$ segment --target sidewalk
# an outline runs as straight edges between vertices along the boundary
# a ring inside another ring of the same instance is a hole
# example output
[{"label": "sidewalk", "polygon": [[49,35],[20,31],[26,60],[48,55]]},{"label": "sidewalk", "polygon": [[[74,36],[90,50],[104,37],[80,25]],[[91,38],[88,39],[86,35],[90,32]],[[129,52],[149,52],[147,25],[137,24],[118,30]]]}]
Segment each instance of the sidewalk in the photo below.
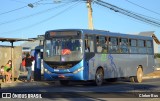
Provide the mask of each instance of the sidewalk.
[{"label": "sidewalk", "polygon": [[157,70],[153,72],[146,75],[144,75],[143,79],[149,79],[156,78],[160,78],[160,70]]},{"label": "sidewalk", "polygon": [[27,80],[26,81],[27,76],[27,72],[24,72],[20,73],[19,79],[11,83],[6,83],[2,82],[1,78],[0,81],[0,89],[6,88],[4,89],[9,88],[13,88],[18,87],[23,88],[24,86],[24,88],[28,87],[26,88],[34,87],[32,88],[37,87],[51,86],[55,85],[55,81],[36,81],[26,82]]},{"label": "sidewalk", "polygon": [[[47,87],[56,85],[59,83],[56,81],[33,81],[28,83],[23,81],[24,80],[17,80],[16,82],[8,83],[3,83],[0,79],[1,89],[6,88],[22,87],[40,87],[49,86]],[[160,78],[160,70],[157,70],[144,76],[143,75],[143,79],[149,79]]]},{"label": "sidewalk", "polygon": [[43,81],[34,81],[27,83],[29,82],[17,81],[16,82],[8,83],[4,83],[0,82],[1,84],[1,89],[13,88],[17,87],[15,88],[19,87],[17,88],[29,88],[42,87],[48,87],[53,86],[57,83],[53,82],[51,82],[47,81],[49,82]]}]

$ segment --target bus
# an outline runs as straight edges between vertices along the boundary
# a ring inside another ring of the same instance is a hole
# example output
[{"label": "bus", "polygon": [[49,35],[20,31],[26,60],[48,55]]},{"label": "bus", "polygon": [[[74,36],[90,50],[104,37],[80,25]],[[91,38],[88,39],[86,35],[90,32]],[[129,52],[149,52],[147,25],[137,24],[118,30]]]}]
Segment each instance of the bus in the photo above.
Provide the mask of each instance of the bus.
[{"label": "bus", "polygon": [[132,82],[136,82],[141,83],[143,75],[154,71],[154,64],[155,66],[154,59],[153,38],[151,37],[125,34],[109,32],[109,31],[96,30],[78,29],[63,29],[59,30],[50,30],[45,33],[43,57],[44,65],[43,63],[44,69],[44,80],[58,80],[63,85],[67,85],[71,81],[81,80],[84,81],[94,81],[97,86],[102,85],[103,81],[109,79],[115,79],[123,77],[129,77]]}]

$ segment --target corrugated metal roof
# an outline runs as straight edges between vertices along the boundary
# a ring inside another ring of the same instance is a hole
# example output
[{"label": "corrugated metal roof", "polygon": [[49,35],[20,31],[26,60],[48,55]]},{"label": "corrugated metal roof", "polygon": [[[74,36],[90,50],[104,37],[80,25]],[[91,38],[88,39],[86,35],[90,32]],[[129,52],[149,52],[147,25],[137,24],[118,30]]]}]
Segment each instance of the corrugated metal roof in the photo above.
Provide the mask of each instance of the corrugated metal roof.
[{"label": "corrugated metal roof", "polygon": [[154,33],[154,31],[148,31],[146,32],[140,32],[139,35],[144,36],[152,36]]},{"label": "corrugated metal roof", "polygon": [[151,36],[157,44],[160,44],[160,41],[159,40],[154,33],[154,31],[148,31],[146,32],[140,32],[139,35],[146,36]]},{"label": "corrugated metal roof", "polygon": [[0,41],[5,42],[10,42],[23,41],[34,41],[30,39],[26,39],[14,38],[0,38]]}]

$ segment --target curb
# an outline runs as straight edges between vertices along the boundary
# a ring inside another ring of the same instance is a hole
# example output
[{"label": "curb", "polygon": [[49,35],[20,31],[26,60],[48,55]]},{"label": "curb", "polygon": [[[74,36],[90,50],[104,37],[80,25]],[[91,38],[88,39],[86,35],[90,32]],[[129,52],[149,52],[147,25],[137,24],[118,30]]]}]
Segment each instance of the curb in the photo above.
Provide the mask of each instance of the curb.
[{"label": "curb", "polygon": [[9,84],[1,83],[1,88],[0,86],[1,89],[6,88],[13,88],[20,87],[18,88],[27,87],[41,87],[48,86],[52,86],[55,85],[55,82],[51,82],[54,84],[52,85],[49,84],[51,83],[47,82],[36,82],[34,81],[29,83],[25,82],[16,82]]}]

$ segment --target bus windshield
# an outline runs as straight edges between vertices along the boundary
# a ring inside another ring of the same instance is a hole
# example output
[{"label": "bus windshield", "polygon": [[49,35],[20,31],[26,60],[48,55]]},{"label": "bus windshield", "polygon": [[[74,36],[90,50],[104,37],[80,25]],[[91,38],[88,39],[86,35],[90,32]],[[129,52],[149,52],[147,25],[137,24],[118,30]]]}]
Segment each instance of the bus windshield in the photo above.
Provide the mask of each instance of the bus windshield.
[{"label": "bus windshield", "polygon": [[61,62],[65,61],[63,62],[72,61],[78,61],[82,59],[82,39],[75,37],[65,37],[63,38],[54,38],[45,40],[44,49],[44,60],[47,61],[51,61],[55,62],[58,61],[56,62],[63,61]]}]

